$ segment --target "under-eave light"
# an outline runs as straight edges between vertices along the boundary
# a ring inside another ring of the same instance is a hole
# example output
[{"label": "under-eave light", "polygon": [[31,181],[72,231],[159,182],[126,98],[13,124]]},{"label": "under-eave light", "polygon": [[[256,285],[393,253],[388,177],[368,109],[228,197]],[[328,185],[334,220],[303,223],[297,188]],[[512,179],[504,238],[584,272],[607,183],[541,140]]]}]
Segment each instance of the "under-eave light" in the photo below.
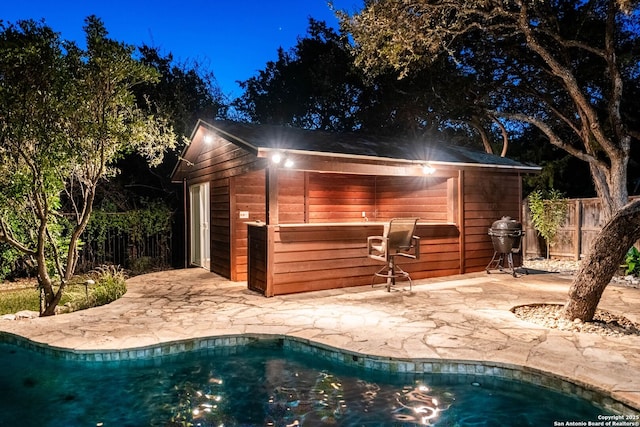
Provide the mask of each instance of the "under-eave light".
[{"label": "under-eave light", "polygon": [[209,134],[208,134],[204,136],[204,142],[207,144],[211,144],[213,140],[212,136]]},{"label": "under-eave light", "polygon": [[431,166],[430,164],[426,163],[422,165],[422,172],[427,175],[430,175],[436,172],[436,169]]},{"label": "under-eave light", "polygon": [[285,152],[284,154],[280,152],[275,152],[271,157],[271,161],[275,164],[280,164],[282,163],[285,168],[290,168],[294,166],[294,162]]}]

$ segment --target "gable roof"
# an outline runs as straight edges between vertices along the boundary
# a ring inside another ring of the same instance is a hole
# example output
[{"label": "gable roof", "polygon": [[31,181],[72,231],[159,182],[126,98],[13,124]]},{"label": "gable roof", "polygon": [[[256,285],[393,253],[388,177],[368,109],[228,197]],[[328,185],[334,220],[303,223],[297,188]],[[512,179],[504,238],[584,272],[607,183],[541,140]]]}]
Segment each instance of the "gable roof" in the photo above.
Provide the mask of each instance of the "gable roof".
[{"label": "gable roof", "polygon": [[[201,126],[233,143],[242,147],[258,156],[269,151],[282,151],[302,153],[311,155],[373,159],[381,161],[408,162],[428,162],[435,165],[470,166],[516,169],[525,172],[538,172],[541,168],[537,166],[523,163],[507,158],[464,147],[449,144],[436,137],[409,138],[405,137],[388,137],[353,133],[342,133],[302,129],[290,127],[217,120],[209,121],[200,120],[196,125],[192,136],[192,140]],[[182,155],[186,158],[187,147]],[[172,175],[176,173],[178,165]]]}]

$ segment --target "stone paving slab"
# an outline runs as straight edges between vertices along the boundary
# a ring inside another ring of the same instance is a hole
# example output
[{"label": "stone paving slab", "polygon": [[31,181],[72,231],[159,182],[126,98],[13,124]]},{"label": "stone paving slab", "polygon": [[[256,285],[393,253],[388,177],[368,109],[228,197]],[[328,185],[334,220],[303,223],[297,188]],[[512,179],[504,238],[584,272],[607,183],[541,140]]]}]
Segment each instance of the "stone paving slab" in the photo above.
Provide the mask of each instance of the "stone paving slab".
[{"label": "stone paving slab", "polygon": [[[561,303],[565,301],[571,277],[558,274],[532,274],[514,278],[506,274],[477,273],[452,277],[415,281],[412,292],[398,284],[398,289],[389,293],[382,287],[355,287],[266,298],[247,289],[246,283],[230,282],[201,268],[160,272],[128,279],[128,292],[120,299],[106,306],[52,317],[9,321],[0,321],[0,331],[20,336],[42,345],[75,351],[125,350],[190,339],[243,334],[286,336],[309,341],[319,346],[340,349],[356,354],[406,360],[479,362],[539,371],[605,392],[618,401],[640,410],[640,336],[604,337],[598,335],[552,330],[518,319],[509,310],[514,306],[533,303]],[[605,291],[599,307],[623,315],[636,322],[640,322],[640,290],[611,285]]]}]

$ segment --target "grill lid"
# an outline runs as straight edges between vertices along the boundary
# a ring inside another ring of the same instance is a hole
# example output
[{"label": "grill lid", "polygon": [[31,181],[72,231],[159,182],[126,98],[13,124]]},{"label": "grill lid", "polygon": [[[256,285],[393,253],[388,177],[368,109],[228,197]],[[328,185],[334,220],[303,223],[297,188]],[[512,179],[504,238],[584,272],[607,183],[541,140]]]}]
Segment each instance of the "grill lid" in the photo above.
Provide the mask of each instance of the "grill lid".
[{"label": "grill lid", "polygon": [[504,216],[499,220],[495,221],[492,225],[491,230],[494,231],[511,231],[522,230],[522,225],[515,220],[508,216]]}]

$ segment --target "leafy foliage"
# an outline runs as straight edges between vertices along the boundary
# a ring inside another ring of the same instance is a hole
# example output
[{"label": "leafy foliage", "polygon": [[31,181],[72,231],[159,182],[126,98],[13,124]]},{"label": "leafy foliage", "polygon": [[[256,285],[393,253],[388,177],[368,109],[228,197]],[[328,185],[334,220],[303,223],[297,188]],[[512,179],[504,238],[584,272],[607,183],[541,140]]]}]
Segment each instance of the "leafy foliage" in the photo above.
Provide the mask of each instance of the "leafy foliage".
[{"label": "leafy foliage", "polygon": [[[447,64],[441,65],[448,70],[439,74],[428,72],[418,73],[410,79],[398,80],[394,70],[374,76],[367,76],[356,66],[349,38],[328,27],[325,23],[310,19],[308,31],[289,52],[279,48],[277,60],[268,62],[263,70],[253,77],[240,83],[244,91],[243,95],[234,101],[233,105],[243,118],[257,123],[293,126],[302,128],[344,132],[354,131],[394,135],[414,135],[423,131],[435,129],[442,120],[443,114],[435,112],[434,105],[440,100],[432,95],[433,85],[440,87],[454,82],[448,77],[456,71]],[[452,90],[459,91],[461,82],[456,82]]]},{"label": "leafy foliage", "polygon": [[157,48],[144,45],[139,48],[141,63],[153,68],[160,74],[159,82],[141,84],[133,89],[140,108],[145,108],[154,113],[162,113],[170,118],[177,135],[189,136],[198,119],[205,117],[210,118],[222,117],[226,116],[228,108],[226,98],[216,81],[215,75],[204,67],[202,63],[196,61],[186,62],[177,62],[171,53],[164,55]]},{"label": "leafy foliage", "polygon": [[626,273],[628,275],[633,275],[638,276],[640,273],[640,252],[634,245],[628,251],[625,257]]},{"label": "leafy foliage", "polygon": [[309,32],[307,37],[299,39],[297,44],[289,53],[279,48],[277,60],[268,62],[258,75],[240,83],[245,92],[242,96],[234,101],[234,105],[239,112],[253,122],[282,125],[290,125],[303,128],[339,131],[351,130],[356,126],[359,97],[362,91],[362,77],[354,67],[346,38],[342,37],[324,23],[310,19]]},{"label": "leafy foliage", "polygon": [[[140,84],[158,82],[158,72],[133,58],[134,48],[108,38],[104,24],[96,17],[88,17],[85,28],[87,49],[82,50],[73,43],[62,41],[58,33],[42,23],[23,21],[13,24],[0,23],[0,134],[0,186],[9,190],[0,197],[0,241],[33,258],[37,266],[38,282],[44,296],[40,314],[52,315],[76,267],[81,235],[90,219],[98,185],[102,180],[116,174],[114,163],[127,153],[138,152],[152,165],[160,164],[164,151],[175,147],[176,139],[169,121],[160,114],[150,115],[138,106],[133,88]],[[18,221],[11,218],[11,212],[20,212]],[[72,217],[64,216],[63,212],[72,212]],[[68,225],[62,223],[61,218],[66,218]],[[49,273],[52,264],[55,274]],[[60,285],[54,290],[56,279]]]},{"label": "leafy foliage", "polygon": [[111,254],[103,253],[108,246],[107,242],[110,236],[116,235],[126,238],[126,244],[130,249],[126,265],[129,271],[134,275],[148,272],[151,268],[161,266],[166,259],[153,258],[148,251],[147,244],[149,238],[153,236],[161,242],[167,242],[170,238],[172,230],[173,213],[167,204],[161,201],[143,201],[145,205],[138,209],[134,209],[122,212],[117,211],[115,206],[111,204],[106,204],[95,210],[82,238],[86,241],[86,251],[90,251],[91,257],[85,257],[90,259],[101,258]]},{"label": "leafy foliage", "polygon": [[357,63],[369,74],[376,75],[395,69],[402,78],[409,78],[424,70],[435,69],[444,57],[457,66],[450,77],[460,83],[459,90],[439,91],[435,94],[449,105],[464,104],[467,108],[451,109],[452,119],[467,120],[475,115],[482,119],[497,117],[511,129],[534,130],[555,146],[589,165],[598,196],[602,199],[605,217],[609,217],[627,203],[627,171],[632,141],[640,139],[640,124],[634,113],[638,106],[637,95],[639,86],[640,4],[636,1],[622,4],[613,0],[599,0],[591,2],[557,1],[488,2],[481,0],[458,2],[443,2],[395,0],[366,1],[364,9],[353,15],[341,14],[342,27],[354,37]]},{"label": "leafy foliage", "polygon": [[172,212],[163,202],[153,201],[146,204],[144,208],[126,211],[127,212],[116,212],[113,205],[101,208],[94,211],[86,230],[87,240],[98,241],[104,241],[107,231],[112,231],[129,234],[131,239],[132,243],[140,243],[144,236],[171,231],[171,226]]},{"label": "leafy foliage", "polygon": [[534,227],[546,241],[547,245],[547,257],[549,257],[549,249],[557,233],[559,226],[566,221],[566,217],[568,206],[567,201],[559,191],[552,189],[546,194],[540,190],[533,191],[528,197],[530,210],[532,215],[532,220]]},{"label": "leafy foliage", "polygon": [[[178,139],[184,143],[199,118],[223,118],[227,116],[228,102],[211,71],[206,69],[203,62],[178,60],[170,53],[164,54],[157,48],[144,45],[139,48],[140,62],[156,70],[160,76],[158,82],[143,83],[132,88],[138,107],[150,114],[167,116],[171,123]],[[118,169],[118,174],[107,181],[101,181],[96,198],[96,206],[100,206],[103,211],[124,212],[149,209],[149,200],[156,200],[167,205],[174,212],[182,209],[181,187],[172,183],[170,177],[174,166],[180,157],[183,144],[179,144],[176,148],[166,151],[162,165],[150,168],[146,160],[138,153],[131,153],[122,157],[113,167]],[[145,271],[140,257],[133,260],[136,265],[126,264],[127,270]]]}]

